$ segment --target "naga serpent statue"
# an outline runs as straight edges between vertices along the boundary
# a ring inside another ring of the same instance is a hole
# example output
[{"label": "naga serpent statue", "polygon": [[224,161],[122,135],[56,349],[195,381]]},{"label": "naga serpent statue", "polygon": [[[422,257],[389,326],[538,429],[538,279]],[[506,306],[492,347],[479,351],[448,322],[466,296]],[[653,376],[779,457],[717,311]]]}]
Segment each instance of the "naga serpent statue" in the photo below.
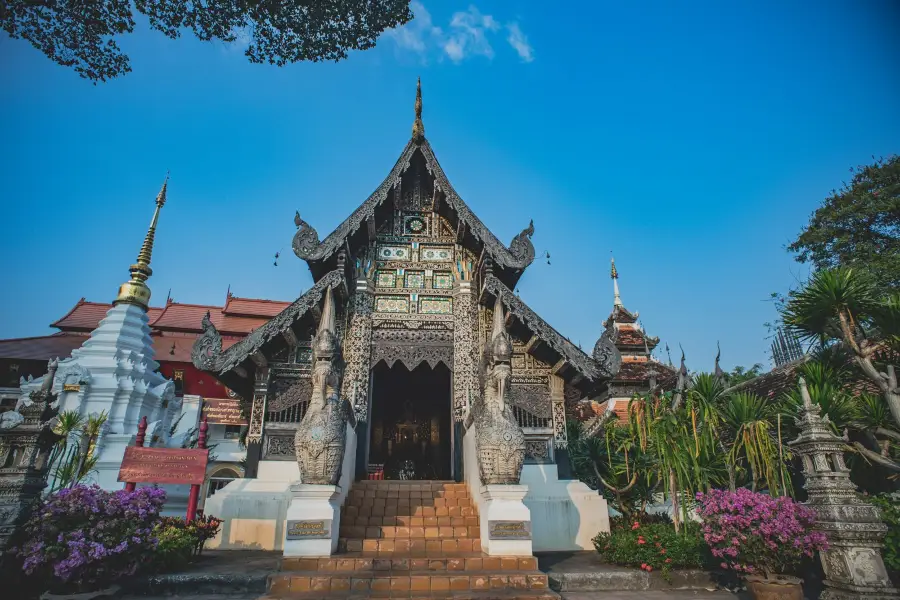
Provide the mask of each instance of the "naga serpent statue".
[{"label": "naga serpent statue", "polygon": [[312,395],[310,405],[295,434],[296,456],[300,470],[302,484],[337,485],[340,478],[346,440],[346,423],[355,426],[355,418],[347,401],[339,396],[339,369],[336,364],[341,356],[335,330],[335,311],[332,289],[328,288],[321,320],[313,344],[314,361],[312,379]]},{"label": "naga serpent statue", "polygon": [[473,416],[481,480],[483,484],[518,484],[525,457],[525,437],[512,412],[510,404],[506,402],[506,394],[510,383],[511,371],[512,341],[505,329],[505,315],[501,300],[498,295],[494,308],[492,334],[485,350],[487,365],[485,373],[483,399]]}]

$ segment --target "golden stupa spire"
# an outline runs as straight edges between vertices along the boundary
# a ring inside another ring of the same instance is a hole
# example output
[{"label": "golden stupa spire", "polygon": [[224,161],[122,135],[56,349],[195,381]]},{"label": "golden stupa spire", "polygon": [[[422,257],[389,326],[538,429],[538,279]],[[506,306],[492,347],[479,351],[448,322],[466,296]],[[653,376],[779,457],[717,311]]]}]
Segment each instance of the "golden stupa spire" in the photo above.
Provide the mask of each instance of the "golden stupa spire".
[{"label": "golden stupa spire", "polygon": [[412,139],[417,143],[421,143],[424,139],[425,130],[422,120],[422,104],[421,79],[418,77],[417,84],[417,88],[415,104],[415,120],[412,129]]},{"label": "golden stupa spire", "polygon": [[618,274],[614,259],[615,258],[611,257],[611,270],[610,275],[614,285],[614,306],[622,306],[618,284]]},{"label": "golden stupa spire", "polygon": [[156,208],[141,248],[138,254],[136,263],[130,266],[131,279],[120,286],[119,292],[113,304],[126,303],[148,309],[151,292],[146,283],[147,279],[152,275],[151,262],[154,239],[160,211],[166,201],[168,177],[168,172],[161,189],[156,198]]}]

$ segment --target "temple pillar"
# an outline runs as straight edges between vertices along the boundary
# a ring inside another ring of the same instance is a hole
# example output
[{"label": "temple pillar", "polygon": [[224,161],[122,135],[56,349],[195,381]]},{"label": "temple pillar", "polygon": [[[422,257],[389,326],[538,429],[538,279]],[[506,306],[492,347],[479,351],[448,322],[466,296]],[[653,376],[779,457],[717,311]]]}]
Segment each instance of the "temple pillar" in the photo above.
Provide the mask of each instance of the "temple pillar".
[{"label": "temple pillar", "polygon": [[453,476],[456,481],[463,481],[463,461],[462,440],[464,433],[462,422],[465,417],[469,404],[479,397],[478,372],[478,363],[476,359],[476,308],[470,279],[464,278],[466,274],[458,271],[453,292],[453,392],[452,397],[454,426],[452,440]]},{"label": "temple pillar", "polygon": [[346,366],[341,395],[348,400],[353,409],[358,423],[357,431],[358,439],[356,451],[356,462],[355,475],[356,479],[365,479],[367,474],[369,443],[369,424],[372,327],[372,315],[374,304],[374,284],[364,273],[357,277],[349,326],[343,345],[343,355],[346,362]]},{"label": "temple pillar", "polygon": [[270,379],[270,369],[266,367],[257,367],[256,371],[247,438],[247,453],[245,473],[245,478],[257,478],[259,463],[262,457],[264,427],[268,390]]},{"label": "temple pillar", "polygon": [[552,410],[552,420],[554,432],[554,455],[559,479],[565,480],[573,478],[571,467],[568,454],[564,387],[565,383],[562,377],[551,374],[549,383],[550,389],[550,398]]}]

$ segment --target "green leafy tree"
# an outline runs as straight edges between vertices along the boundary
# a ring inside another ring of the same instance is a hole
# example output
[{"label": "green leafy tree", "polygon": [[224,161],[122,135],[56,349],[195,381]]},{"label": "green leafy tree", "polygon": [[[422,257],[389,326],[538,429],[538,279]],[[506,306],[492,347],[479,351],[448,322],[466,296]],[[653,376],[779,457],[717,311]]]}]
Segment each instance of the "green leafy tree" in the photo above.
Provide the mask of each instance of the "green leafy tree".
[{"label": "green leafy tree", "polygon": [[[819,403],[831,402],[827,410],[834,421],[856,426],[865,433],[865,439],[852,442],[852,446],[862,458],[896,472],[900,472],[900,388],[894,363],[900,355],[900,293],[881,294],[870,273],[846,267],[816,271],[802,288],[791,293],[781,312],[784,323],[811,342],[826,347],[836,346],[846,353],[864,376],[881,395],[877,400],[865,394],[848,407],[846,398],[834,392],[821,393]],[[824,386],[829,378],[821,377]]]},{"label": "green leafy tree", "polygon": [[808,224],[799,236],[788,248],[801,263],[808,263],[821,270],[844,266],[868,274],[880,288],[890,290],[900,290],[900,156],[893,156],[887,159],[879,159],[872,164],[853,169],[853,179],[839,190],[834,191],[812,215]]},{"label": "green leafy tree", "polygon": [[742,366],[736,366],[729,372],[724,375],[725,381],[728,386],[734,386],[757,377],[762,374],[763,369],[763,365],[759,363],[755,363],[751,367],[747,368]]},{"label": "green leafy tree", "polygon": [[364,50],[374,47],[378,36],[386,30],[406,23],[413,18],[407,0],[205,0],[9,0],[0,4],[0,25],[11,37],[25,39],[57,64],[73,68],[80,76],[94,82],[106,81],[131,71],[129,58],[118,46],[116,39],[133,32],[135,25],[135,11],[147,17],[151,28],[173,39],[187,30],[203,41],[217,40],[230,44],[245,39],[250,42],[244,53],[252,63],[266,63],[280,66],[300,61],[343,60],[351,50]]}]

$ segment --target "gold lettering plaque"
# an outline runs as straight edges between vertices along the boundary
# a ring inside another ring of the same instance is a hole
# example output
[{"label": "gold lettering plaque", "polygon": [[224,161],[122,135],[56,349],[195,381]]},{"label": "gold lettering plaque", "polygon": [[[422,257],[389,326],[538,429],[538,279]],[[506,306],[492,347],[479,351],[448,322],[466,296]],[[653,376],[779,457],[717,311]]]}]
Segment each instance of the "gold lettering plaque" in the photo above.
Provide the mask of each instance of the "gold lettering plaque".
[{"label": "gold lettering plaque", "polygon": [[63,387],[63,391],[66,392],[78,392],[82,389],[80,384],[64,384]]},{"label": "gold lettering plaque", "polygon": [[286,540],[291,540],[314,539],[331,539],[331,526],[332,520],[287,520]]},{"label": "gold lettering plaque", "polygon": [[489,539],[494,540],[508,540],[512,539],[519,540],[531,540],[531,527],[530,521],[515,521],[497,520],[495,521],[489,521]]}]

